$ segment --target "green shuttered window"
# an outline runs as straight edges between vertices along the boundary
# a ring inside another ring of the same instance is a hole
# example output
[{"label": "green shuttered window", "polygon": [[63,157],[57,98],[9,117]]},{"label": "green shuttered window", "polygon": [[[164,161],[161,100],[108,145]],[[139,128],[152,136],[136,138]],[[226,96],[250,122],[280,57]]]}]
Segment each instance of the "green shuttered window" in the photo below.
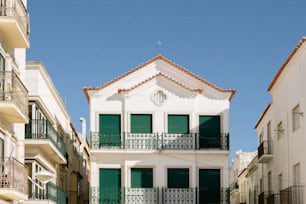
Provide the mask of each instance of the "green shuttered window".
[{"label": "green shuttered window", "polygon": [[99,116],[99,136],[100,146],[120,146],[121,140],[121,134],[120,136],[121,130],[121,115],[117,114],[102,114],[100,115]]},{"label": "green shuttered window", "polygon": [[131,114],[131,133],[152,133],[152,115],[150,114]]},{"label": "green shuttered window", "polygon": [[167,171],[167,178],[168,188],[189,188],[189,169],[187,168],[168,168]]},{"label": "green shuttered window", "polygon": [[121,197],[121,170],[119,169],[100,169],[99,172],[100,181],[99,179],[100,199],[101,203],[120,203]]},{"label": "green shuttered window", "polygon": [[189,115],[168,115],[168,133],[176,133],[185,134],[189,133]]},{"label": "green shuttered window", "polygon": [[153,186],[153,169],[151,168],[132,168],[131,171],[131,187],[134,188],[152,188]]},{"label": "green shuttered window", "polygon": [[200,143],[200,148],[219,148],[221,144],[220,143],[220,135],[221,137],[220,130],[220,116],[200,116],[199,119],[199,123]]}]

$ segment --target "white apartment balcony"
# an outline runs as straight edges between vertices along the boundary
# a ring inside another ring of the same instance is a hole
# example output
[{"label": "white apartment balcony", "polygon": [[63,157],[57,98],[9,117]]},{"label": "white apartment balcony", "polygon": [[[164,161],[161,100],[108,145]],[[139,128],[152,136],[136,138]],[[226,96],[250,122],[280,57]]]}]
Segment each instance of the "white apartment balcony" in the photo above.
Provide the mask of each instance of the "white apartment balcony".
[{"label": "white apartment balcony", "polygon": [[261,163],[266,163],[270,161],[273,157],[272,145],[272,141],[268,140],[269,141],[263,141],[258,148],[258,162]]},{"label": "white apartment balcony", "polygon": [[0,4],[0,30],[1,34],[5,41],[7,41],[9,45],[13,48],[28,48],[29,46],[29,15],[22,1],[23,0],[7,0]]},{"label": "white apartment balcony", "polygon": [[0,163],[0,198],[4,200],[26,200],[28,197],[28,187],[27,183],[28,171],[26,167],[21,163],[15,159],[13,158],[1,158]]},{"label": "white apartment balcony", "polygon": [[[128,188],[124,187],[118,188],[108,188],[103,190],[98,187],[91,187],[90,192],[90,204],[112,203],[121,204],[139,204],[137,203],[146,204],[187,204],[210,203],[214,203],[225,204],[229,203],[229,191],[226,189],[222,189],[215,191],[210,191],[206,189],[192,188],[135,188]],[[208,200],[205,198],[203,198],[202,192],[206,193],[210,193],[208,195],[212,196],[212,200],[216,200],[217,197],[218,202],[200,201],[203,200]]]},{"label": "white apartment balcony", "polygon": [[28,124],[26,124],[25,133],[25,147],[27,153],[36,154],[40,154],[42,151],[44,155],[48,155],[48,159],[49,159],[56,163],[61,164],[67,164],[66,153],[66,146],[63,139],[51,124],[46,120],[30,120]]},{"label": "white apartment balcony", "polygon": [[92,150],[116,150],[120,149],[125,150],[157,150],[161,151],[176,150],[182,150],[186,151],[195,150],[199,150],[203,151],[208,150],[214,150],[229,151],[229,134],[217,134],[214,138],[204,137],[199,133],[174,134],[170,133],[127,133],[109,134],[105,134],[98,132],[91,132],[91,136],[90,141]]},{"label": "white apartment balcony", "polygon": [[14,71],[5,71],[0,73],[0,113],[2,118],[6,121],[10,123],[26,123],[28,120],[28,92],[24,85],[17,75]]}]

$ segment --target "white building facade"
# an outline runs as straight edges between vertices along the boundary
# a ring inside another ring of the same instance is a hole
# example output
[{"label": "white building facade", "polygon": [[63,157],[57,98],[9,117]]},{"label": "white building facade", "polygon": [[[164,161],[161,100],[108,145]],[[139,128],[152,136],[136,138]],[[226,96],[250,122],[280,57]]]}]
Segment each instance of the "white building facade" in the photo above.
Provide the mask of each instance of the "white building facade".
[{"label": "white building facade", "polygon": [[28,92],[25,86],[25,58],[26,48],[29,48],[29,17],[27,9],[27,0],[1,0],[0,3],[0,159],[0,203],[11,203],[19,201],[26,200],[28,196],[28,192],[27,179],[28,173],[24,163],[24,126],[28,121],[28,107],[27,98]]},{"label": "white building facade", "polygon": [[306,85],[306,38],[302,38],[299,43],[281,67],[272,81],[268,89],[272,96],[272,102],[267,106],[255,127],[258,134],[259,145],[258,150],[258,161],[263,173],[259,178],[258,195],[258,199],[259,203],[287,203],[301,204],[306,203],[306,191],[304,186],[306,182],[306,159],[304,155],[306,145],[306,119],[305,115],[306,107],[306,96],[304,88]]},{"label": "white building facade", "polygon": [[90,203],[211,203],[229,203],[229,195],[227,189],[229,185],[229,112],[230,102],[236,91],[221,89],[162,56],[158,56],[97,88],[83,88],[89,103],[90,115],[90,128],[91,134],[90,143],[91,165],[90,186],[91,184]]},{"label": "white building facade", "polygon": [[29,121],[25,128],[25,163],[28,167],[29,173],[29,195],[28,200],[24,203],[55,204],[66,204],[69,179],[69,174],[67,177],[68,165],[68,159],[65,138],[71,138],[72,130],[70,124],[70,116],[60,96],[44,66],[41,62],[28,62],[26,68],[26,83],[29,93],[28,99],[29,109],[28,117]]}]

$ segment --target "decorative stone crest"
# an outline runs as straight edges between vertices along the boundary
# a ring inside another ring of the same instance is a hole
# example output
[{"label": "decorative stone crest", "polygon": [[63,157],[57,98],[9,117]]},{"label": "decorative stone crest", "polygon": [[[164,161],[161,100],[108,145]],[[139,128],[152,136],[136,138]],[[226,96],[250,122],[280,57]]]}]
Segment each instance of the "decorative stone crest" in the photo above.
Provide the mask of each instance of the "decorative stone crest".
[{"label": "decorative stone crest", "polygon": [[151,99],[154,104],[158,106],[159,106],[163,105],[166,101],[167,100],[167,96],[163,91],[159,90],[155,91],[155,92],[151,94]]}]

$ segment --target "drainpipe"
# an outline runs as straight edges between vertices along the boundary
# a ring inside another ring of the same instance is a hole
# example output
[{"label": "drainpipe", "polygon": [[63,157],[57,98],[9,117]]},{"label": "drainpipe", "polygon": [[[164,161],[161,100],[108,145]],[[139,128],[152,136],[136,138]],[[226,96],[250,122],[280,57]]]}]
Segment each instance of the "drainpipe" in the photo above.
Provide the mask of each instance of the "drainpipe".
[{"label": "drainpipe", "polygon": [[82,142],[80,146],[80,152],[82,153],[84,150],[86,139],[86,122],[85,118],[81,117],[80,120],[82,124]]}]

